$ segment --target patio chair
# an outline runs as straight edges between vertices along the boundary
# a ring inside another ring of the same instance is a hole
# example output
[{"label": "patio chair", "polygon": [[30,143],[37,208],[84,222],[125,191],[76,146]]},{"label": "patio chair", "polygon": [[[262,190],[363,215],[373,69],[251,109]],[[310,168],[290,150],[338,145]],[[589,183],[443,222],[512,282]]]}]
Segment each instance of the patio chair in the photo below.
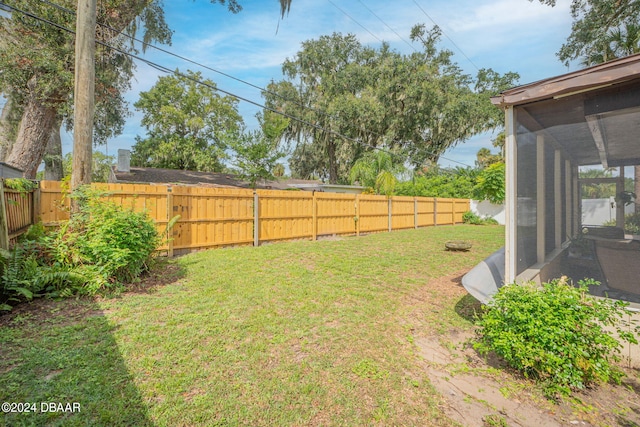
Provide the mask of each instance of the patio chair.
[{"label": "patio chair", "polygon": [[617,239],[609,239],[596,237],[591,239],[595,242],[595,252],[608,288],[638,295],[640,294],[640,241],[635,240]]}]

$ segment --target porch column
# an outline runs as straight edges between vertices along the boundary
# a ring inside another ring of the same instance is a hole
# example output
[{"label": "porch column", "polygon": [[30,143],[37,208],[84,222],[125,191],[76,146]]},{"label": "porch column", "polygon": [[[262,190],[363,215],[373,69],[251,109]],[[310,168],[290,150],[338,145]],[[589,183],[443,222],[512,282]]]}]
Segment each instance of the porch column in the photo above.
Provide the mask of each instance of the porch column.
[{"label": "porch column", "polygon": [[516,113],[513,107],[510,106],[505,109],[505,159],[506,163],[505,210],[505,283],[514,283],[517,271],[517,219],[516,215],[517,211],[517,155],[516,132]]},{"label": "porch column", "polygon": [[[624,203],[619,203],[621,202],[616,201],[616,226],[624,229],[624,213],[625,207]],[[619,169],[619,174],[618,179],[616,183],[616,198],[619,193],[625,190],[624,185],[625,177],[624,168],[622,165]]]},{"label": "porch column", "polygon": [[536,181],[537,185],[536,190],[537,197],[536,208],[536,215],[537,235],[536,239],[537,247],[537,263],[543,263],[545,259],[546,251],[545,233],[546,229],[545,218],[546,209],[545,190],[545,155],[544,157],[545,145],[544,136],[538,133],[537,138],[536,164],[537,166]]},{"label": "porch column", "polygon": [[572,186],[573,190],[572,192],[573,204],[572,202],[573,210],[573,221],[572,236],[577,236],[582,223],[581,217],[582,213],[581,202],[581,198],[579,192],[579,184],[578,179],[579,175],[578,166],[573,166],[571,170],[572,176]]},{"label": "porch column", "polygon": [[556,149],[554,153],[554,205],[555,227],[554,231],[555,243],[555,248],[557,249],[561,247],[563,241],[562,218],[562,175],[561,177],[562,154],[560,150]]},{"label": "porch column", "polygon": [[569,236],[573,237],[574,235],[572,228],[572,211],[576,208],[572,203],[572,184],[571,163],[569,160],[565,160],[565,233],[564,240],[566,240]]}]

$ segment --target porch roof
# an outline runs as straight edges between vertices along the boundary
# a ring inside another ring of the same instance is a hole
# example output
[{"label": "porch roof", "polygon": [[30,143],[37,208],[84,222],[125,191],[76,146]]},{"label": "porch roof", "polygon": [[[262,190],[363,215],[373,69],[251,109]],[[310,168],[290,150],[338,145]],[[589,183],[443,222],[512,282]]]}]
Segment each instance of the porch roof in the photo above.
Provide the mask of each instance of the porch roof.
[{"label": "porch roof", "polygon": [[560,147],[576,165],[601,164],[606,167],[634,165],[640,164],[640,53],[585,69],[510,89],[490,100],[499,107],[516,107],[517,122],[531,132],[541,132],[553,143]]}]

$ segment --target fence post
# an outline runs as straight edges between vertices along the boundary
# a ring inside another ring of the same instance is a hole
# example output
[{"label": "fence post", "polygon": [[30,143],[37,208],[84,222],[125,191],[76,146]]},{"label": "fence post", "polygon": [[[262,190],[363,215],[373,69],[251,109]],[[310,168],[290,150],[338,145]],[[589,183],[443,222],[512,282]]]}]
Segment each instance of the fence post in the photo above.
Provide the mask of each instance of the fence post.
[{"label": "fence post", "polygon": [[356,236],[360,236],[360,219],[359,210],[360,212],[359,205],[359,194],[355,194],[355,215],[354,219],[356,224]]},{"label": "fence post", "polygon": [[315,189],[312,193],[312,241],[316,241],[317,239],[317,229],[318,231],[317,222],[317,201],[315,192]]},{"label": "fence post", "polygon": [[388,231],[391,232],[392,230],[392,198],[390,197],[388,197]]},{"label": "fence post", "polygon": [[434,205],[434,211],[433,216],[434,214],[433,222],[434,220],[434,226],[437,226],[437,198],[435,198],[433,199]]},{"label": "fence post", "polygon": [[32,192],[32,210],[33,208],[32,215],[32,224],[35,224],[40,221],[41,205],[41,188],[39,183],[37,188]]},{"label": "fence post", "polygon": [[[172,218],[174,208],[173,205],[173,200],[172,187],[167,185],[167,224],[168,226]],[[171,258],[174,256],[173,233],[173,228],[169,229],[167,226],[168,253],[168,257]]]},{"label": "fence post", "polygon": [[6,203],[4,189],[4,180],[0,177],[0,248],[7,250],[9,249],[9,241],[7,220],[7,216]]},{"label": "fence post", "polygon": [[417,197],[414,197],[414,229],[417,229],[418,227],[418,201]]},{"label": "fence post", "polygon": [[259,197],[257,191],[254,191],[254,241],[253,243],[254,247],[260,246],[259,245]]}]

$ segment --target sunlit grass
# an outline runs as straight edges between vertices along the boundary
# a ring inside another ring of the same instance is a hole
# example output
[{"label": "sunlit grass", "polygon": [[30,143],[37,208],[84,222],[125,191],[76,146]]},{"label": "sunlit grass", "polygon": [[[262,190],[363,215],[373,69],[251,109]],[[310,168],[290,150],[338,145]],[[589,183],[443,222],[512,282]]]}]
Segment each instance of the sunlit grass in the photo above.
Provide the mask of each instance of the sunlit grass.
[{"label": "sunlit grass", "polygon": [[[429,287],[440,277],[465,272],[503,244],[503,228],[495,226],[445,226],[317,242],[306,241],[209,251],[185,256],[176,261],[183,270],[183,278],[149,293],[127,294],[117,299],[83,302],[99,313],[69,322],[60,321],[66,310],[50,314],[51,321],[25,319],[0,328],[0,401],[46,400],[77,401],[83,405],[82,413],[63,416],[24,415],[7,418],[24,424],[83,425],[450,425],[438,409],[439,399],[424,372],[412,340],[412,316],[421,306],[423,334],[439,333],[450,328],[468,328],[472,325],[463,310],[472,303],[469,299],[444,295],[438,287]],[[472,252],[444,252],[445,240],[462,239],[473,242]],[[48,380],[43,379],[53,370],[61,372]]]}]

